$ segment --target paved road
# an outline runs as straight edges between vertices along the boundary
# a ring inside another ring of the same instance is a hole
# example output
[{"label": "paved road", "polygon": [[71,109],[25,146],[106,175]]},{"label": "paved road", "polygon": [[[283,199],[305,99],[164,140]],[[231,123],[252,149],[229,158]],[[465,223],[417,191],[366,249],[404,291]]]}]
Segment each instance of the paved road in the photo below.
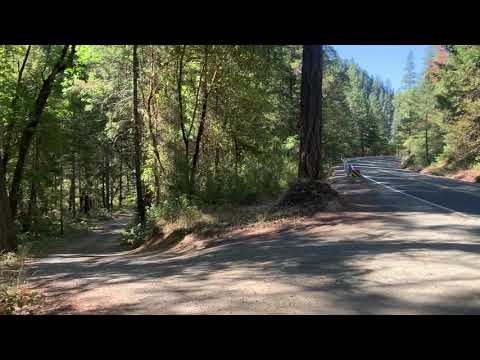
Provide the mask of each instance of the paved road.
[{"label": "paved road", "polygon": [[388,187],[423,200],[429,202],[425,204],[431,205],[447,213],[456,212],[476,218],[480,218],[480,184],[476,184],[468,183],[463,181],[421,174],[408,170],[400,169],[398,160],[393,157],[365,157],[349,161],[355,168],[359,169],[368,180],[379,183]]},{"label": "paved road", "polygon": [[130,255],[120,252],[115,240],[126,222],[126,218],[117,218],[100,226],[94,236],[82,240],[82,246],[74,247],[35,262],[31,268],[36,272],[32,285],[49,289],[50,299],[63,301],[57,313],[130,314],[480,314],[480,231],[476,201],[478,190],[476,186],[450,180],[431,178],[400,170],[392,158],[364,159],[355,161],[361,171],[371,179],[346,179],[339,166],[333,179],[334,185],[343,196],[345,211],[320,213],[311,218],[288,221],[261,229],[240,232],[216,241],[203,250],[182,255],[155,252]]}]

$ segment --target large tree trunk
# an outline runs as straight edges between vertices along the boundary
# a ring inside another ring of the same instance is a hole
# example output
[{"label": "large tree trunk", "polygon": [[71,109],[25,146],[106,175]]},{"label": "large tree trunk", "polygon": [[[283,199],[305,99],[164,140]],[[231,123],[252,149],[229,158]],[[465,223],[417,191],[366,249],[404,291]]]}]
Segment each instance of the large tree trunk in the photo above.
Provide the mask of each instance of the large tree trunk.
[{"label": "large tree trunk", "polygon": [[204,96],[199,126],[195,146],[192,162],[190,178],[190,190],[193,194],[195,190],[195,185],[198,162],[200,150],[200,146],[203,134],[206,119],[208,99],[208,92],[205,85]]},{"label": "large tree trunk", "polygon": [[303,49],[301,100],[300,129],[300,155],[298,173],[299,178],[314,180],[322,178],[321,149],[322,107],[322,45],[305,45]]},{"label": "large tree trunk", "polygon": [[195,148],[193,156],[192,161],[190,176],[190,193],[194,193],[195,189],[197,168],[198,168],[198,163],[202,139],[205,126],[207,112],[209,96],[214,86],[215,80],[217,75],[218,67],[213,74],[212,78],[210,82],[210,89],[208,83],[207,71],[208,67],[207,65],[208,59],[208,46],[205,46],[204,59],[204,63],[203,67],[202,74],[205,72],[203,84],[203,95],[202,108],[200,116],[200,121],[195,144]]},{"label": "large tree trunk", "polygon": [[137,196],[137,209],[139,222],[143,224],[145,223],[145,204],[143,194],[141,178],[141,122],[138,110],[138,80],[139,68],[137,52],[137,45],[133,45],[133,105],[134,127],[134,136],[135,158],[135,172]]},{"label": "large tree trunk", "polygon": [[177,90],[179,118],[180,125],[185,148],[185,160],[188,164],[189,152],[189,140],[186,131],[184,121],[183,97],[182,93],[183,81],[184,56],[185,56],[186,45],[183,45],[181,50],[178,64],[177,85]]},{"label": "large tree trunk", "polygon": [[165,171],[161,162],[160,155],[158,148],[158,143],[157,139],[156,128],[153,121],[152,106],[152,102],[155,91],[153,83],[150,87],[150,92],[148,97],[146,106],[147,108],[147,112],[148,124],[150,139],[154,154],[155,162],[154,172],[155,190],[156,191],[155,198],[155,204],[159,206],[160,200],[160,168],[165,175]]},{"label": "large tree trunk", "polygon": [[14,223],[10,213],[10,209],[7,194],[5,178],[5,175],[3,171],[3,166],[0,166],[0,233],[0,251],[16,251],[16,236],[15,223]]}]

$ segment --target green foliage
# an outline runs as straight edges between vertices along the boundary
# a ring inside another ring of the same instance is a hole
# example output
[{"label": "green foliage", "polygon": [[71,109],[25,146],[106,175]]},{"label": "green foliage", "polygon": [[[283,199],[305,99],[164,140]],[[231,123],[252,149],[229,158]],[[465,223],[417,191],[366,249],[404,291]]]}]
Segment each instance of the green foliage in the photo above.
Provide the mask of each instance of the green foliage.
[{"label": "green foliage", "polygon": [[[141,122],[141,175],[144,197],[150,208],[146,228],[135,226],[129,229],[126,242],[138,243],[152,231],[156,217],[171,221],[177,216],[199,216],[201,207],[234,204],[252,204],[276,196],[297,177],[298,135],[302,46],[196,45],[139,45],[138,109]],[[108,218],[115,208],[135,206],[136,194],[133,136],[133,115],[132,46],[78,45],[73,66],[58,76],[27,154],[16,219],[21,243],[50,243],[52,239],[61,239],[60,230],[71,231],[78,218]],[[390,151],[388,144],[393,106],[391,90],[378,79],[374,79],[356,65],[341,60],[332,47],[326,46],[324,55],[323,110],[323,159],[326,167],[336,164],[343,157],[381,154]],[[62,45],[32,45],[22,78],[18,83],[19,67],[27,52],[28,46],[0,46],[0,145],[11,154],[5,177],[7,189],[11,184],[18,152],[17,143],[24,129],[40,87],[62,50]],[[13,141],[7,142],[7,128]]]},{"label": "green foliage", "polygon": [[408,55],[405,70],[404,76],[402,80],[403,85],[404,83],[404,88],[407,89],[414,87],[416,82],[415,66],[414,62],[413,53],[411,50]]},{"label": "green foliage", "polygon": [[138,223],[131,223],[122,234],[121,242],[131,247],[135,248],[142,244],[152,236],[158,227],[166,223],[171,223],[179,219],[197,219],[201,217],[202,213],[194,203],[185,194],[177,197],[171,197],[165,200],[158,206],[153,206],[148,209],[146,215],[146,221],[145,225]]},{"label": "green foliage", "polygon": [[147,213],[149,218],[153,220],[158,219],[162,219],[166,221],[172,221],[182,215],[189,217],[189,216],[193,217],[197,216],[200,210],[198,208],[190,198],[186,195],[181,195],[177,197],[172,197],[165,200],[163,202],[160,206],[150,208]]},{"label": "green foliage", "polygon": [[353,62],[343,62],[333,54],[331,59],[327,61],[327,67],[325,71],[325,90],[324,111],[326,139],[325,143],[326,159],[330,165],[337,163],[343,157],[387,154],[391,150],[388,144],[393,114],[393,92],[389,87],[382,83],[380,79],[371,77]]},{"label": "green foliage", "polygon": [[121,243],[130,247],[135,248],[142,244],[153,235],[153,230],[154,228],[151,222],[147,222],[144,226],[140,223],[133,224],[127,227],[123,233],[122,231],[121,239]]},{"label": "green foliage", "polygon": [[417,166],[426,166],[432,163],[432,169],[442,165],[448,170],[467,168],[474,165],[480,149],[480,127],[479,123],[480,99],[478,90],[480,82],[480,46],[472,46],[452,45],[445,47],[437,47],[435,53],[430,55],[427,68],[421,80],[414,86],[397,94],[395,100],[394,143],[400,151],[410,153],[415,155]]}]

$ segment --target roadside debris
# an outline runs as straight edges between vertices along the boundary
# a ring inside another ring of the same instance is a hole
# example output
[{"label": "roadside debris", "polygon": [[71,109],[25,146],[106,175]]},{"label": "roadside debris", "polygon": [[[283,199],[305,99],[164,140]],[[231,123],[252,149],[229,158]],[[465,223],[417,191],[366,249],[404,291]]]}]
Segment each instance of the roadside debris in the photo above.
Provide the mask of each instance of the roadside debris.
[{"label": "roadside debris", "polygon": [[328,183],[317,180],[312,181],[299,181],[292,184],[279,200],[278,205],[280,207],[298,206],[299,205],[305,206],[314,205],[315,207],[320,208],[327,206],[328,202],[338,198],[338,192],[331,187]]}]

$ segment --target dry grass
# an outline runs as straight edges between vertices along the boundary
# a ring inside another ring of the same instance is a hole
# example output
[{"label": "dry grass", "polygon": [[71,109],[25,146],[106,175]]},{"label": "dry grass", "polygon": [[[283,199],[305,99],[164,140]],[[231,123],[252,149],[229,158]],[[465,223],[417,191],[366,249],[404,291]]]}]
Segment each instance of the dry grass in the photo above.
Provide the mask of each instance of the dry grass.
[{"label": "dry grass", "polygon": [[476,167],[468,169],[449,169],[448,164],[446,161],[439,163],[435,163],[426,168],[425,168],[420,172],[426,174],[446,177],[459,180],[470,182],[480,182],[480,168]]},{"label": "dry grass", "polygon": [[[169,250],[180,252],[199,249],[207,246],[208,241],[239,230],[254,229],[259,229],[271,226],[288,219],[302,218],[313,214],[320,209],[314,206],[300,206],[278,207],[276,201],[272,200],[261,204],[245,206],[228,206],[199,210],[185,214],[181,214],[173,221],[168,222],[160,218],[152,237],[132,252],[135,253],[156,250]],[[339,201],[333,199],[321,210],[335,211],[342,207]]]},{"label": "dry grass", "polygon": [[39,296],[35,293],[25,287],[26,281],[26,274],[25,263],[30,257],[28,254],[28,248],[21,247],[17,253],[12,252],[0,254],[0,315],[11,314],[29,314],[28,308],[39,301]]}]

